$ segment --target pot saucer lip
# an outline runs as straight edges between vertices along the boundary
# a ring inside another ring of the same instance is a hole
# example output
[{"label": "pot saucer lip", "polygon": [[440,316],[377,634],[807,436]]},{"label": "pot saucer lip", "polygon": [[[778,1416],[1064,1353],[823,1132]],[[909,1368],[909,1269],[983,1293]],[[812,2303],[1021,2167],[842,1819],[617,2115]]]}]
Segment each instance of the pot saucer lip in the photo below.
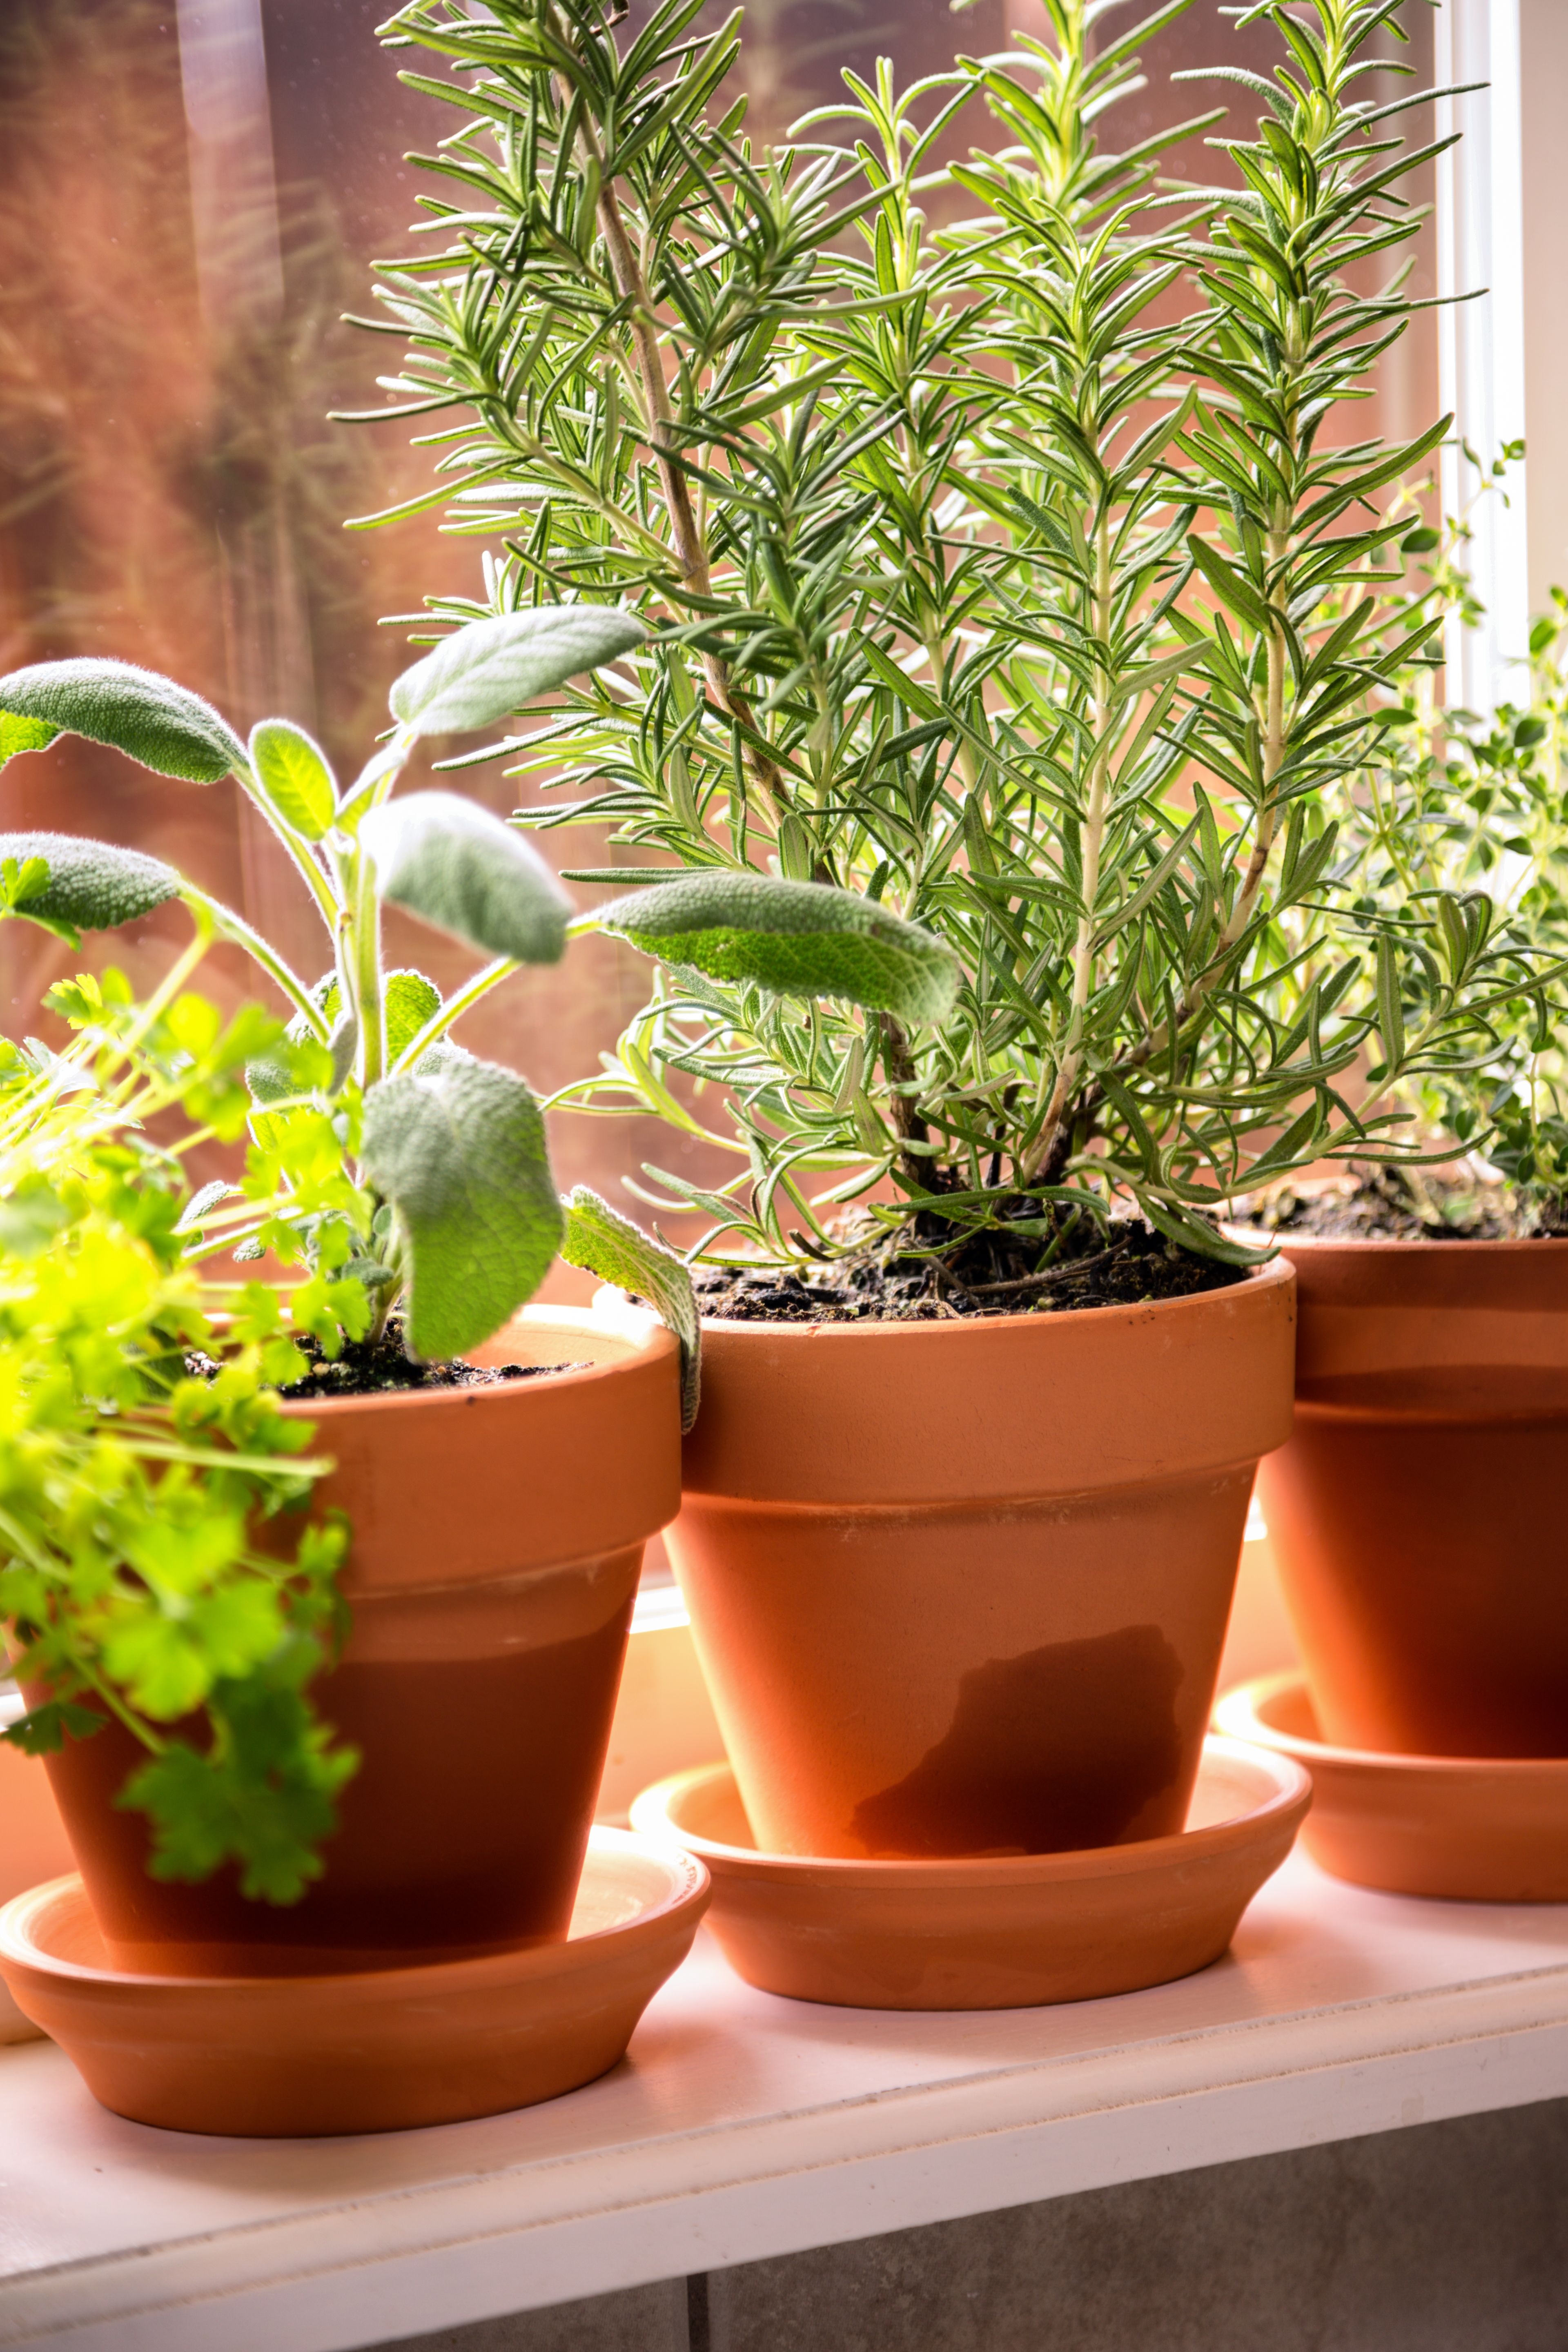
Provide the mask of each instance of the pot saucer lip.
[{"label": "pot saucer lip", "polygon": [[521,1321],[543,1328],[553,1324],[567,1331],[608,1332],[626,1345],[626,1354],[554,1373],[547,1383],[504,1381],[479,1387],[370,1391],[336,1396],[279,1400],[284,1414],[313,1420],[329,1419],[353,1412],[464,1407],[495,1410],[499,1402],[537,1396],[546,1388],[552,1394],[578,1390],[624,1374],[628,1369],[678,1349],[677,1338],[653,1313],[633,1307],[616,1293],[604,1308],[597,1302],[592,1307],[524,1305],[483,1346],[490,1346],[511,1323]]},{"label": "pot saucer lip", "polygon": [[1568,1794],[1568,1757],[1476,1758],[1394,1752],[1342,1747],[1276,1727],[1260,1712],[1273,1697],[1306,1690],[1307,1676],[1300,1670],[1289,1670],[1254,1678],[1224,1694],[1216,1703],[1213,1718],[1224,1737],[1237,1744],[1268,1748],[1268,1752],[1299,1759],[1309,1769],[1352,1769],[1383,1777],[1400,1776],[1435,1781],[1486,1779],[1500,1781],[1560,1783]]},{"label": "pot saucer lip", "polygon": [[484,1956],[380,1969],[290,1975],[195,1977],[126,1970],[69,1960],[52,1952],[37,1938],[37,1923],[63,1900],[87,1901],[82,1874],[74,1872],[42,1883],[0,1906],[0,1963],[88,1991],[99,1990],[132,1996],[172,1992],[193,2000],[244,1995],[263,2002],[319,2005],[325,2000],[410,2001],[485,1990],[495,1985],[586,1973],[630,1937],[649,1941],[689,1921],[693,1927],[711,1898],[710,1874],[700,1856],[644,1835],[595,1824],[584,1872],[631,1854],[667,1872],[668,1885],[627,1919],[555,1943],[521,1946]]},{"label": "pot saucer lip", "polygon": [[744,1335],[744,1342],[783,1339],[862,1338],[909,1333],[946,1337],[1019,1329],[1062,1331],[1093,1325],[1107,1318],[1136,1318],[1139,1322],[1226,1300],[1244,1287],[1278,1287],[1292,1282],[1295,1274],[1286,1259],[1279,1255],[1247,1271],[1246,1283],[1163,1299],[1076,1308],[1069,1315],[1046,1316],[1026,1312],[1007,1315],[956,1317],[950,1320],[910,1320],[870,1317],[848,1322],[772,1321],[763,1318],[735,1318],[706,1314],[700,1318],[704,1334]]},{"label": "pot saucer lip", "polygon": [[1205,1741],[1204,1762],[1244,1763],[1275,1784],[1268,1793],[1227,1819],[1192,1830],[1121,1844],[1029,1854],[888,1859],[778,1854],[710,1840],[679,1827],[668,1809],[682,1789],[733,1771],[719,1760],[668,1777],[640,1793],[631,1808],[633,1825],[653,1839],[677,1844],[707,1861],[717,1874],[783,1879],[823,1878],[842,1885],[898,1891],[941,1887],[982,1889],[1028,1885],[1046,1888],[1100,1878],[1132,1875],[1199,1861],[1252,1841],[1267,1829],[1294,1827],[1310,1805],[1311,1776],[1296,1759],[1234,1738],[1211,1734]]}]

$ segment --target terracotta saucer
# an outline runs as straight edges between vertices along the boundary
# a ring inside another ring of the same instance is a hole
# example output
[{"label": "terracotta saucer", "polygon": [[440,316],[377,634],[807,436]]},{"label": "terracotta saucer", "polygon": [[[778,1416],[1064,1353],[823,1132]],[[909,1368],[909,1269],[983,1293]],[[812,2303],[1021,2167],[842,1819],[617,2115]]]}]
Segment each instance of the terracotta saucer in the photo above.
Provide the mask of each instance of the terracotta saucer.
[{"label": "terracotta saucer", "polygon": [[[0,1906],[30,1887],[74,1868],[74,1859],[43,1763],[8,1744],[0,1743]],[[0,2045],[38,2038],[39,2028],[21,2012],[0,1982]],[[26,1709],[21,1695],[0,1687],[0,1732],[9,1728]]]},{"label": "terracotta saucer", "polygon": [[445,1964],[311,1978],[176,1979],[111,1971],[79,1875],[58,1879],[16,1898],[0,1914],[0,1969],[19,2006],[66,2050],[98,2100],[130,2119],[178,2130],[244,2136],[296,2137],[384,2131],[472,2118],[548,2100],[594,2079],[618,2062],[648,2000],[685,1957],[710,1897],[703,1864],[624,1832],[595,1828],[567,1941]]},{"label": "terracotta saucer", "polygon": [[1215,1711],[1220,1731],[1307,1766],[1316,1792],[1304,1843],[1314,1860],[1331,1874],[1384,1891],[1431,1897],[1514,1902],[1568,1902],[1568,1759],[1478,1759],[1382,1753],[1332,1747],[1320,1742],[1305,1677],[1295,1672],[1260,1677],[1226,1695]]},{"label": "terracotta saucer", "polygon": [[1311,1797],[1309,1776],[1286,1758],[1209,1738],[1185,1832],[1136,1843],[1037,1855],[921,1861],[816,1859],[758,1853],[728,1763],[678,1774],[641,1794],[631,1809],[635,1826],[648,1835],[674,1841],[705,1862],[713,1877],[712,1928],[733,1968],[752,1985],[795,1998],[858,2007],[930,2011],[1031,2006],[1126,1992],[1194,1972],[1222,1955],[1249,1899],[1286,1857]]}]

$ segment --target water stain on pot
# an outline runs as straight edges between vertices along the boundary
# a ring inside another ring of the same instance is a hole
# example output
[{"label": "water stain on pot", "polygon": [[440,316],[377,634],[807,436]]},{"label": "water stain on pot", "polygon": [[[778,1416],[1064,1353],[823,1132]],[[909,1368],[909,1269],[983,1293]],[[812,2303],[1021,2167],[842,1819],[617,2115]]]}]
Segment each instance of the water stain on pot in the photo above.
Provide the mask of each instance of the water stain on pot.
[{"label": "water stain on pot", "polygon": [[1137,1824],[1139,1835],[1156,1835],[1181,1823],[1142,1822],[1140,1817],[1179,1780],[1183,1749],[1173,1703],[1184,1675],[1179,1657],[1157,1625],[1146,1624],[986,1663],[963,1675],[950,1729],[904,1780],[858,1805],[851,1826],[869,1855],[879,1858],[933,1858],[994,1853],[1043,1853],[1117,1843]]}]

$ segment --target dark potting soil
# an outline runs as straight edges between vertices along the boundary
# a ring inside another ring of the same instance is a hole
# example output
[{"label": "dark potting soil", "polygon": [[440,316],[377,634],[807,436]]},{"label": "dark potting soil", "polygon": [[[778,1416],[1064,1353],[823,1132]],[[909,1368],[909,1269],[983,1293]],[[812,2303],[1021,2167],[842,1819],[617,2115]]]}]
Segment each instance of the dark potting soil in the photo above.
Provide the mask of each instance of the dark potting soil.
[{"label": "dark potting soil", "polygon": [[[306,1376],[279,1390],[279,1396],[291,1401],[371,1394],[384,1391],[479,1388],[586,1368],[582,1364],[476,1366],[461,1359],[430,1364],[411,1360],[405,1352],[402,1318],[394,1315],[378,1339],[346,1342],[337,1359],[328,1358],[314,1337],[298,1334],[296,1343],[311,1366]],[[210,1375],[217,1367],[203,1356],[186,1359],[192,1372]]]},{"label": "dark potting soil", "polygon": [[1323,1239],[1484,1240],[1563,1237],[1568,1228],[1521,1207],[1502,1182],[1469,1174],[1428,1170],[1408,1171],[1384,1165],[1352,1168],[1344,1178],[1298,1188],[1289,1181],[1238,1205],[1238,1222],[1258,1228],[1260,1236],[1290,1234]]},{"label": "dark potting soil", "polygon": [[[937,1320],[1138,1304],[1219,1289],[1245,1278],[1245,1269],[1183,1250],[1137,1218],[1115,1219],[1105,1231],[1086,1213],[1072,1213],[1052,1224],[1038,1202],[1020,1201],[1016,1216],[978,1233],[963,1231],[926,1213],[876,1245],[816,1269],[738,1266],[696,1272],[694,1285],[700,1312],[722,1319],[802,1322]],[[1031,1231],[1009,1231],[1008,1225],[1027,1217]]]}]

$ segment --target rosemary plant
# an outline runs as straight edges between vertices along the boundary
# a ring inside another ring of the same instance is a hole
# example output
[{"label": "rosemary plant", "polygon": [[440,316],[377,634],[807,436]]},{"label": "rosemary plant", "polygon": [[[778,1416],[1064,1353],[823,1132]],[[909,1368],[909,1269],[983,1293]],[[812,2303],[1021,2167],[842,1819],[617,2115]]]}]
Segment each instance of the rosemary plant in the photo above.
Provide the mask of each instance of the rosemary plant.
[{"label": "rosemary plant", "polygon": [[[738,57],[736,25],[694,36],[697,0],[664,0],[633,36],[610,0],[407,0],[383,36],[451,69],[405,78],[464,112],[429,166],[451,193],[425,197],[433,247],[383,268],[381,328],[407,341],[395,391],[440,454],[428,504],[487,541],[484,600],[432,604],[447,622],[583,600],[635,602],[651,630],[623,667],[525,707],[530,724],[502,748],[551,793],[520,825],[612,824],[614,843],[665,862],[581,873],[629,887],[597,919],[661,959],[659,986],[605,1069],[565,1097],[588,1111],[652,1109],[702,1137],[735,1172],[704,1186],[651,1169],[649,1199],[704,1214],[695,1255],[829,1259],[879,1234],[939,1260],[931,1276],[961,1309],[1051,1288],[1057,1255],[1095,1251],[1114,1204],[1134,1203],[1176,1255],[1245,1259],[1215,1219],[1238,1191],[1324,1156],[1411,1157],[1423,1144],[1390,1084],[1418,1088],[1485,1046],[1490,1013],[1540,978],[1531,950],[1480,935],[1457,877],[1341,920],[1351,887],[1329,803],[1376,762],[1413,667],[1437,660],[1433,602],[1407,593],[1400,483],[1437,444],[1442,420],[1397,446],[1340,431],[1412,310],[1394,257],[1415,226],[1398,120],[1428,92],[1378,105],[1364,92],[1399,32],[1395,0],[1262,0],[1238,13],[1279,37],[1271,78],[1217,66],[1260,111],[1256,137],[1224,137],[1240,186],[1175,188],[1159,177],[1163,148],[1200,123],[1119,154],[1102,142],[1114,104],[1137,84],[1137,44],[1185,0],[1118,36],[1108,0],[1047,0],[1051,35],[900,92],[886,65],[764,155],[715,97]],[[803,914],[846,891],[930,935],[925,980],[896,1002],[756,956],[742,912],[768,878],[795,884]],[[1003,142],[945,172],[934,159],[964,112]],[[938,184],[963,190],[975,216],[935,235],[925,205]]]}]

